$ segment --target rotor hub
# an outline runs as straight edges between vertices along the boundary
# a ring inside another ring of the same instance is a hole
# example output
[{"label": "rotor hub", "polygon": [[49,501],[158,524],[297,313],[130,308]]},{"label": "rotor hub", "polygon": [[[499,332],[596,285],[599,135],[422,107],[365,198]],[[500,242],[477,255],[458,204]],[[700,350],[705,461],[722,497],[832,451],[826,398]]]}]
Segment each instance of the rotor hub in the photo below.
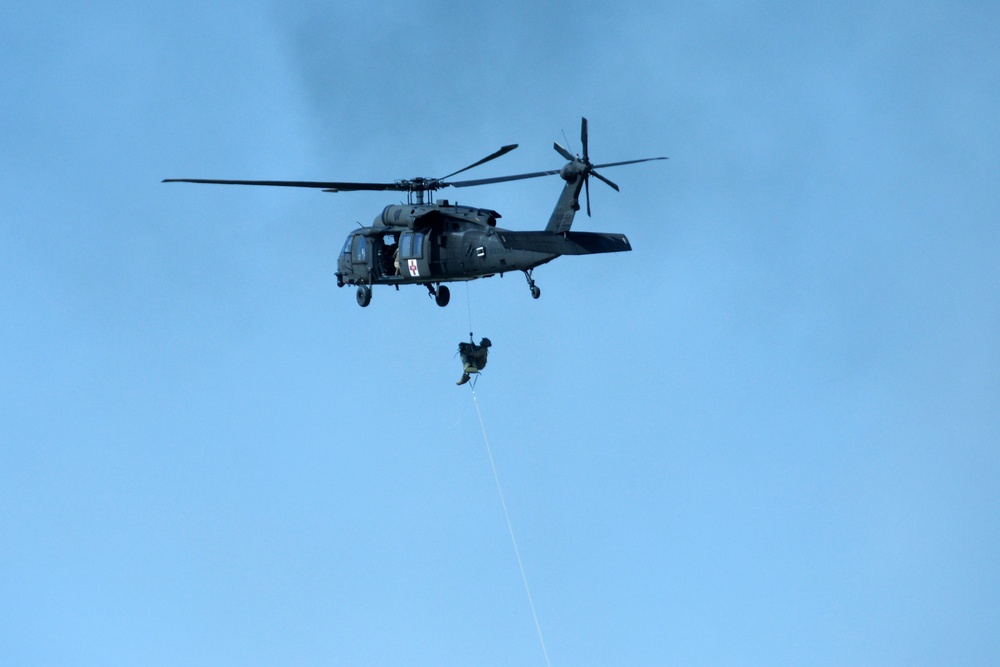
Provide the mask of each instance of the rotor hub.
[{"label": "rotor hub", "polygon": [[562,179],[568,182],[572,182],[581,174],[586,173],[587,169],[587,166],[582,160],[576,159],[571,162],[569,162],[561,168],[559,174]]}]

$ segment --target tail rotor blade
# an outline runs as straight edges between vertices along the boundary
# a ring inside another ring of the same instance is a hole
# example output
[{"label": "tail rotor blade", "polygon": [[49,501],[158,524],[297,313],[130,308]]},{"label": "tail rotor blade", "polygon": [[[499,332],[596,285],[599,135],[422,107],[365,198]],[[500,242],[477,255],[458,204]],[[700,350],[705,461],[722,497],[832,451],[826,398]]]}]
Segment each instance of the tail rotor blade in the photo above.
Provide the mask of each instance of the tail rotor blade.
[{"label": "tail rotor blade", "polygon": [[583,116],[581,126],[581,137],[583,156],[584,161],[588,161],[589,156],[588,141],[588,120]]},{"label": "tail rotor blade", "polygon": [[595,169],[634,164],[651,161],[662,160],[667,160],[667,157],[655,157],[649,158],[608,163],[593,165]]},{"label": "tail rotor blade", "polygon": [[620,191],[620,187],[611,181],[595,171],[590,170],[590,174],[602,181],[611,187],[616,191]]},{"label": "tail rotor blade", "polygon": [[585,177],[584,184],[585,182],[586,199],[587,209],[587,213],[588,217],[591,217],[591,209],[589,187],[589,177]]},{"label": "tail rotor blade", "polygon": [[572,161],[576,158],[565,148],[556,142],[554,142],[553,147],[561,156],[570,161]]}]

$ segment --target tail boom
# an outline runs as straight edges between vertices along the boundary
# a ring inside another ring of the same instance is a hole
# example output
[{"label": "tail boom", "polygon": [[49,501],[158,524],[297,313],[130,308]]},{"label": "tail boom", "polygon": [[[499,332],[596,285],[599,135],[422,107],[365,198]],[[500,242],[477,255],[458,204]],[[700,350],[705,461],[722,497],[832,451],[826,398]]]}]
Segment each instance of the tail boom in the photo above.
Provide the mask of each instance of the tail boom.
[{"label": "tail boom", "polygon": [[548,231],[522,232],[497,231],[496,235],[505,249],[533,252],[554,255],[580,255],[631,251],[631,246],[625,234],[584,232],[569,232],[557,233]]}]

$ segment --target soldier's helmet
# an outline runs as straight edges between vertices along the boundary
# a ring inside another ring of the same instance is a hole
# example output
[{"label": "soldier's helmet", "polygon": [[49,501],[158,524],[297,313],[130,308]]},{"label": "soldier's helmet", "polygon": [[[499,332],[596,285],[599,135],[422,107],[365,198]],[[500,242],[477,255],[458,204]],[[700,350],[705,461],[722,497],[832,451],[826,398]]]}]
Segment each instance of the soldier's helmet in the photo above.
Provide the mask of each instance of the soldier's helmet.
[{"label": "soldier's helmet", "polygon": [[484,337],[481,341],[480,345],[487,348],[491,347],[492,343],[491,343],[490,339]]}]

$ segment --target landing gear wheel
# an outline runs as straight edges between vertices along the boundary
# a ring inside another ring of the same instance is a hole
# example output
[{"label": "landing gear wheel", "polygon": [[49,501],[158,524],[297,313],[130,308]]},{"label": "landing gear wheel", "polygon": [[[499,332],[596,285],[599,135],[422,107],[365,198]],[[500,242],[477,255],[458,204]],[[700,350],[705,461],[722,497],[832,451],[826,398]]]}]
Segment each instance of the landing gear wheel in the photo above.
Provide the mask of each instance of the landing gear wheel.
[{"label": "landing gear wheel", "polygon": [[358,286],[356,295],[359,306],[366,307],[370,304],[372,295],[370,287],[365,285]]},{"label": "landing gear wheel", "polygon": [[449,303],[450,299],[450,291],[448,287],[444,285],[439,285],[436,292],[435,300],[438,306],[443,307]]},{"label": "landing gear wheel", "polygon": [[532,277],[532,269],[527,269],[529,270],[524,271],[529,287],[531,295],[533,299],[538,299],[540,295],[540,288],[537,287]]}]

